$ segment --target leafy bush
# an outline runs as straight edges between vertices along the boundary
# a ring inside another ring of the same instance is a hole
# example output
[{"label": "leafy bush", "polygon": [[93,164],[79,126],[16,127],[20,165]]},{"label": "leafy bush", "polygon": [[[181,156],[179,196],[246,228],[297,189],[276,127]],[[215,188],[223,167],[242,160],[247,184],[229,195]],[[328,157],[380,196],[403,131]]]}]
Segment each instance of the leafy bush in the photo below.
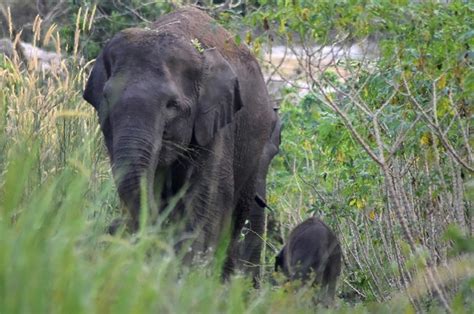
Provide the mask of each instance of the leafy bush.
[{"label": "leafy bush", "polygon": [[[425,274],[431,295],[437,295],[446,309],[457,290],[455,286],[446,287],[442,279],[430,273],[432,267],[448,261],[450,244],[442,236],[449,224],[457,224],[461,234],[472,233],[472,201],[464,193],[464,185],[472,181],[473,164],[472,145],[472,111],[465,105],[471,102],[473,6],[465,2],[454,1],[447,4],[382,1],[258,1],[263,5],[245,18],[245,22],[261,32],[258,37],[251,33],[246,37],[256,53],[261,54],[269,73],[268,81],[286,83],[287,93],[281,94],[281,110],[284,122],[282,151],[272,170],[270,198],[283,225],[275,239],[279,239],[297,222],[309,215],[323,216],[339,233],[346,253],[346,285],[343,289],[343,295],[355,293],[366,300],[384,300],[396,289],[402,289],[418,274]],[[284,56],[269,56],[273,45],[284,46]],[[290,63],[297,64],[297,68],[290,72],[281,65]],[[412,299],[414,305],[420,310],[423,302]]]}]

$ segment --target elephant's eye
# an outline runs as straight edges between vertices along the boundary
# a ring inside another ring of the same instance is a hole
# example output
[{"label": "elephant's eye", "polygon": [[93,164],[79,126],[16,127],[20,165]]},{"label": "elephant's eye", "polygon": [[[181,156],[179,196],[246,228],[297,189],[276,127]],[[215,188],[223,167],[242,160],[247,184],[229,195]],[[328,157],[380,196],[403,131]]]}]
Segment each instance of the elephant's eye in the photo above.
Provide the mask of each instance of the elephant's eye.
[{"label": "elephant's eye", "polygon": [[179,107],[178,103],[176,99],[171,99],[167,102],[166,107],[166,109],[172,110],[176,110],[180,108]]}]

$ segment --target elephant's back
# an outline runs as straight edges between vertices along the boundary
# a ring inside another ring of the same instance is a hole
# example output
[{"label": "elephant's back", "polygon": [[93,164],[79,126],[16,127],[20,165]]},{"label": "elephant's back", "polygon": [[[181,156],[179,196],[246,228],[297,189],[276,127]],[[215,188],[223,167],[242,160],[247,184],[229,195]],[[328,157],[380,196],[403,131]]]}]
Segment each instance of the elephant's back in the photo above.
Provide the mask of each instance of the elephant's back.
[{"label": "elephant's back", "polygon": [[256,61],[254,57],[246,46],[242,44],[238,45],[235,43],[234,36],[228,32],[206,13],[194,7],[185,7],[160,17],[152,26],[153,29],[162,33],[171,33],[177,36],[186,38],[191,41],[198,40],[203,49],[212,48],[217,48],[222,55],[231,63],[238,60],[251,62]]}]

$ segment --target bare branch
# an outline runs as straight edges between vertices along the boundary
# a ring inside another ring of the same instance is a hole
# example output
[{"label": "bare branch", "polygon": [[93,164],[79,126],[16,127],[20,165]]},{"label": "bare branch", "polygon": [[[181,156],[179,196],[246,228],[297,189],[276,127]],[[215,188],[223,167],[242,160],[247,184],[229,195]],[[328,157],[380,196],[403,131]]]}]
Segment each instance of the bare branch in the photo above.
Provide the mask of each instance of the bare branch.
[{"label": "bare branch", "polygon": [[[324,97],[323,102],[327,104],[331,108],[338,113],[341,118],[342,118],[344,123],[356,140],[369,155],[376,163],[383,167],[384,164],[370,147],[364,140],[362,137],[357,131],[348,117],[346,112],[339,108],[334,102],[327,94],[323,92]],[[319,82],[315,80],[314,84],[315,83],[322,92],[323,90],[323,88]]]},{"label": "bare branch", "polygon": [[[470,172],[474,172],[474,168],[472,167],[461,158],[449,142],[444,133],[440,129],[439,125],[438,125],[430,118],[421,105],[412,94],[404,75],[402,75],[402,79],[405,87],[407,91],[409,97],[411,101],[418,109],[421,113],[424,119],[428,124],[435,132],[443,145],[446,149],[453,157],[457,162]],[[436,112],[433,112],[434,116],[436,116]]]}]

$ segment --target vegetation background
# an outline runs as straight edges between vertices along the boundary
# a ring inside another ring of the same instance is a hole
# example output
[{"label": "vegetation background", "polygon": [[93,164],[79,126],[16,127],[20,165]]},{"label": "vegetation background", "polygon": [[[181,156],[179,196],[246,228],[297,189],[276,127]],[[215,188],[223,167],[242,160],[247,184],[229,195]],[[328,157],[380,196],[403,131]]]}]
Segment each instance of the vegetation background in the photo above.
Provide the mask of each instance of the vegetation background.
[{"label": "vegetation background", "polygon": [[[0,313],[223,313],[299,313],[314,312],[311,289],[299,289],[272,276],[273,257],[291,228],[310,215],[318,215],[337,232],[344,251],[344,270],[339,282],[336,306],[323,312],[474,312],[473,203],[474,194],[473,115],[474,79],[473,65],[474,29],[474,5],[469,1],[341,1],[279,0],[229,1],[47,0],[43,1],[7,0],[0,4],[0,34],[13,42],[13,54],[0,58]],[[161,226],[143,227],[137,235],[105,236],[105,226],[120,210],[95,113],[82,99],[82,91],[95,57],[107,40],[123,27],[146,26],[161,15],[184,4],[198,4],[234,33],[236,42],[247,44],[259,58],[269,87],[284,124],[281,151],[273,163],[269,177],[267,244],[262,261],[266,280],[260,290],[253,289],[249,280],[238,274],[228,283],[220,283],[218,262],[202,261],[202,265],[183,270]],[[46,61],[21,45],[20,40],[59,55],[58,62]]]}]

